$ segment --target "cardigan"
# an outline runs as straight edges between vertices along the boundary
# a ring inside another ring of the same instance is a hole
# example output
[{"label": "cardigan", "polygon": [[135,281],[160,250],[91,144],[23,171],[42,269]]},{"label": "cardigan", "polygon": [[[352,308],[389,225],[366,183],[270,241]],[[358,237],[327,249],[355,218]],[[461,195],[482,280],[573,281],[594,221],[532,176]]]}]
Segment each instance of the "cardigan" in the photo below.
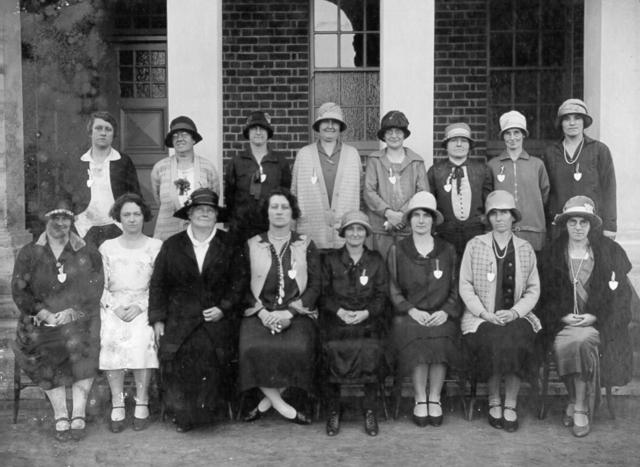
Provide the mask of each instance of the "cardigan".
[{"label": "cardigan", "polygon": [[[405,212],[407,208],[409,201],[416,192],[429,190],[428,182],[424,159],[409,148],[404,148],[406,156],[397,171],[393,169],[393,165],[387,156],[385,149],[371,153],[368,157],[366,167],[363,195],[373,232],[378,233],[387,233],[383,226],[386,220],[384,214],[386,209]],[[405,226],[404,233],[409,234],[409,226]],[[390,172],[394,178],[394,184],[390,179]]]},{"label": "cardigan", "polygon": [[321,166],[316,142],[299,149],[293,168],[291,192],[297,197],[301,215],[297,220],[296,227],[297,232],[311,237],[319,248],[340,248],[344,243],[344,239],[338,236],[338,230],[342,216],[347,212],[360,209],[360,190],[362,174],[361,161],[358,151],[349,145],[343,144],[340,156],[331,204],[329,204],[329,198]]},{"label": "cardigan", "polygon": [[[155,200],[159,207],[154,232],[154,237],[164,240],[172,235],[185,230],[189,221],[173,217],[174,212],[182,207],[178,197],[179,191],[174,182],[178,179],[177,156],[173,155],[157,162],[153,167],[151,173],[151,189]],[[198,188],[207,187],[220,194],[220,180],[214,165],[207,159],[194,154],[193,168],[197,186],[190,188],[191,192]]]},{"label": "cardigan", "polygon": [[[461,326],[463,334],[476,332],[479,325],[486,320],[479,317],[482,312],[494,313],[497,283],[497,261],[492,247],[493,236],[490,232],[475,237],[469,241],[465,249],[460,268],[459,287],[459,293],[465,305]],[[539,331],[541,327],[539,319],[532,313],[540,294],[540,281],[536,264],[536,255],[531,245],[524,240],[514,236],[513,241],[515,253],[515,267],[516,273],[514,295],[514,304],[512,308],[520,317],[529,320],[535,332]],[[494,280],[489,280],[488,273],[494,273]]]}]

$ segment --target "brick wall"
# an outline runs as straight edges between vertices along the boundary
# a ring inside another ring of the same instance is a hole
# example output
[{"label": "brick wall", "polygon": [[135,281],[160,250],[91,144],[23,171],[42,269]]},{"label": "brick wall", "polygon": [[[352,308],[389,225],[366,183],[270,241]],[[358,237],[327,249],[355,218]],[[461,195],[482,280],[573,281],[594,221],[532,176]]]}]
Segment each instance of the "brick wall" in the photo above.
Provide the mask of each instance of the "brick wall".
[{"label": "brick wall", "polygon": [[455,121],[464,121],[472,127],[472,136],[480,143],[472,150],[471,155],[483,154],[486,137],[487,76],[486,69],[487,52],[486,47],[486,35],[487,16],[485,0],[436,0],[435,11],[434,113],[434,157],[444,157],[445,153],[440,147],[439,141],[443,139],[445,126]]},{"label": "brick wall", "polygon": [[242,150],[247,144],[241,133],[247,116],[251,111],[260,110],[268,112],[272,117],[275,132],[271,145],[277,150],[285,152],[293,159],[297,149],[309,142],[309,4],[308,0],[225,0],[223,4],[223,108],[224,158],[229,159]]}]

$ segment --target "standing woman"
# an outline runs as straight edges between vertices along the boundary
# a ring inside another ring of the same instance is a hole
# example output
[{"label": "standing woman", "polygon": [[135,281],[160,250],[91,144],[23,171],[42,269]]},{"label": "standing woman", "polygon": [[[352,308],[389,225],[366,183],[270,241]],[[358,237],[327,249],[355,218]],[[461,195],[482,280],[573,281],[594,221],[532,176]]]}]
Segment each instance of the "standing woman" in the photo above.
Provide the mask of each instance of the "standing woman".
[{"label": "standing woman", "polygon": [[[550,180],[550,190],[548,212],[548,223],[552,223],[554,213],[560,212],[568,199],[578,195],[583,195],[592,199],[601,214],[603,222],[601,228],[606,236],[615,238],[617,226],[616,187],[615,169],[609,148],[603,143],[585,135],[584,130],[590,126],[593,120],[588,111],[586,104],[581,99],[569,99],[562,103],[557,112],[556,127],[561,128],[563,135],[563,139],[554,143],[545,150],[545,164]],[[552,226],[552,238],[556,238],[560,232],[560,228]]]},{"label": "standing woman", "polygon": [[149,284],[155,260],[162,244],[160,240],[147,237],[142,232],[143,223],[151,219],[151,211],[139,195],[129,193],[118,198],[111,209],[111,217],[122,225],[123,232],[121,236],[104,242],[100,248],[103,260],[105,278],[104,291],[101,301],[100,360],[100,369],[106,371],[112,398],[112,408],[109,429],[116,434],[125,428],[125,404],[123,388],[126,369],[132,369],[136,384],[136,400],[133,424],[133,429],[139,431],[147,428],[149,415],[148,402],[148,388],[152,370],[158,367],[153,328],[148,323]]},{"label": "standing woman", "polygon": [[563,426],[572,427],[573,434],[578,437],[586,436],[590,431],[589,417],[600,395],[600,384],[607,386],[622,386],[630,382],[633,365],[633,353],[628,328],[631,317],[631,286],[627,278],[631,265],[626,254],[619,244],[603,235],[597,230],[603,221],[596,213],[594,201],[584,196],[575,196],[566,202],[562,212],[555,217],[555,224],[564,229],[559,238],[550,245],[543,256],[544,271],[542,307],[544,325],[544,334],[553,346],[558,373],[567,387],[569,401],[562,418]]},{"label": "standing woman", "polygon": [[203,139],[194,123],[188,116],[180,116],[171,121],[170,129],[165,138],[165,145],[169,148],[174,148],[174,154],[157,162],[151,172],[151,185],[154,198],[159,207],[154,233],[154,237],[164,241],[172,235],[184,231],[189,223],[184,219],[174,217],[174,213],[182,207],[192,193],[199,188],[208,188],[220,194],[220,179],[214,165],[207,159],[196,154],[193,147]]},{"label": "standing woman", "polygon": [[314,391],[317,333],[316,324],[317,312],[315,306],[321,290],[321,274],[319,257],[315,245],[308,237],[291,231],[291,223],[300,216],[296,198],[285,189],[276,189],[269,196],[265,205],[269,222],[269,231],[253,237],[247,243],[247,268],[251,273],[249,306],[245,311],[240,329],[239,354],[240,390],[245,391],[258,387],[265,396],[254,409],[245,417],[245,421],[254,421],[272,407],[286,419],[298,424],[308,424],[312,421],[307,415],[284,400],[282,394],[286,388],[297,388],[309,393]]},{"label": "standing woman", "polygon": [[389,249],[396,239],[410,235],[409,226],[404,223],[404,213],[411,198],[417,191],[425,191],[429,189],[426,170],[423,158],[404,145],[404,141],[411,134],[408,128],[409,123],[405,115],[399,111],[390,111],[382,119],[378,138],[386,143],[386,147],[369,155],[365,173],[364,198],[373,229],[372,240],[373,247],[385,258]]},{"label": "standing woman", "polygon": [[[486,200],[486,215],[492,228],[491,232],[474,237],[467,245],[461,264],[459,292],[465,306],[461,327],[464,339],[472,359],[470,365],[476,372],[475,377],[481,380],[488,379],[489,405],[488,421],[491,426],[511,432],[518,430],[516,406],[521,380],[529,377],[535,369],[534,348],[535,335],[540,329],[540,322],[532,312],[541,293],[535,252],[528,242],[512,234],[511,226],[522,218],[511,193],[499,190],[491,193]],[[500,385],[503,375],[505,380],[504,410],[500,398]]]},{"label": "standing woman", "polygon": [[[12,295],[20,313],[15,343],[13,347],[16,358],[27,375],[44,390],[52,406],[55,419],[55,436],[57,440],[80,439],[85,436],[85,411],[88,394],[98,367],[99,319],[99,305],[103,287],[102,261],[97,250],[71,231],[74,214],[67,202],[59,202],[54,209],[46,213],[46,230],[39,238],[21,249],[15,262],[12,283]],[[66,386],[71,386],[73,404],[71,420],[67,409]]]},{"label": "standing woman", "polygon": [[386,265],[379,253],[368,249],[364,243],[371,230],[367,215],[359,211],[351,211],[343,216],[339,233],[345,240],[345,246],[327,253],[323,262],[323,292],[320,303],[320,320],[325,362],[327,395],[329,400],[329,416],[326,427],[327,435],[333,436],[338,433],[340,425],[340,384],[331,382],[332,377],[342,380],[358,379],[365,382],[363,408],[365,432],[371,436],[377,435],[376,401],[377,385],[383,369],[383,341],[386,322],[387,293],[388,288]]},{"label": "standing woman", "polygon": [[397,362],[398,376],[411,375],[415,401],[413,416],[414,423],[422,428],[427,425],[440,426],[444,420],[440,399],[447,368],[458,364],[461,356],[458,319],[460,312],[457,283],[457,262],[454,246],[432,235],[432,228],[443,221],[442,215],[436,208],[436,201],[431,193],[424,191],[415,194],[408,204],[404,219],[411,229],[411,236],[405,238],[390,250],[387,262],[390,274],[390,294],[395,313],[392,323],[391,340]]},{"label": "standing woman", "polygon": [[192,192],[184,207],[174,213],[177,218],[190,221],[186,231],[174,235],[164,242],[157,257],[151,279],[149,302],[149,323],[153,326],[161,365],[163,402],[174,415],[177,432],[187,432],[197,425],[211,423],[222,390],[231,387],[232,383],[225,371],[235,340],[236,319],[234,313],[244,283],[233,279],[231,270],[234,259],[225,232],[216,228],[218,213],[218,195],[206,187]]},{"label": "standing woman", "polygon": [[268,143],[274,133],[270,116],[263,112],[258,111],[250,113],[242,133],[249,142],[247,149],[233,158],[227,167],[224,186],[225,190],[225,201],[230,217],[230,232],[234,241],[241,246],[250,238],[267,230],[268,226],[268,220],[264,216],[262,205],[271,191],[279,187],[289,189],[291,185],[291,171],[284,154],[272,151]]}]

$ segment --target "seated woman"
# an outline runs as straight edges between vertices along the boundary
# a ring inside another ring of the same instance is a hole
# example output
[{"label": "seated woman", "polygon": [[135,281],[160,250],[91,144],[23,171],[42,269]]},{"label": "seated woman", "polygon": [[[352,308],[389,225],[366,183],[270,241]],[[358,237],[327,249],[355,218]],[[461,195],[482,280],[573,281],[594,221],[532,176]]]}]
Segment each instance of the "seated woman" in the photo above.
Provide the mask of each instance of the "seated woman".
[{"label": "seated woman", "polygon": [[[59,202],[54,209],[46,213],[46,230],[39,238],[21,249],[15,262],[12,283],[12,296],[20,312],[16,340],[12,346],[17,360],[27,375],[44,390],[53,408],[55,420],[55,438],[60,441],[71,439],[79,440],[85,436],[85,411],[88,394],[98,367],[99,319],[99,305],[103,287],[102,261],[97,250],[70,231],[74,215],[69,203]],[[66,398],[66,386],[71,386],[73,403],[72,418],[69,419]]]},{"label": "seated woman", "polygon": [[[631,266],[626,254],[619,244],[604,236],[601,231],[602,221],[595,211],[594,201],[584,196],[577,196],[569,199],[565,204],[562,213],[556,216],[554,223],[563,232],[543,253],[543,292],[542,309],[544,324],[544,336],[552,342],[558,373],[566,385],[569,396],[569,402],[562,419],[563,426],[572,427],[573,434],[578,437],[586,436],[590,432],[589,407],[593,408],[600,394],[600,383],[611,386],[622,386],[630,382],[632,369],[632,352],[629,333],[631,289],[627,276]],[[600,350],[603,356],[601,361],[599,355]]]},{"label": "seated woman", "polygon": [[[415,194],[408,203],[404,222],[411,227],[411,236],[404,239],[390,249],[387,261],[390,275],[390,294],[395,313],[392,323],[391,343],[397,362],[397,376],[411,375],[414,391],[415,404],[413,414],[414,423],[422,428],[427,425],[440,426],[444,420],[440,399],[448,366],[457,366],[461,353],[459,342],[459,327],[457,319],[461,313],[457,287],[456,254],[453,246],[437,237],[432,237],[432,228],[443,221],[442,215],[436,208],[436,200],[430,192],[422,191]],[[430,391],[427,397],[427,383]]]},{"label": "seated woman", "polygon": [[342,248],[331,251],[325,256],[323,263],[323,292],[320,302],[320,319],[326,374],[326,390],[329,401],[329,415],[326,427],[327,435],[333,436],[338,433],[340,425],[340,385],[331,381],[356,379],[365,381],[363,408],[365,432],[371,436],[378,435],[376,408],[377,383],[382,371],[383,342],[386,308],[387,275],[386,266],[379,253],[368,249],[363,243],[372,231],[367,214],[359,211],[350,211],[343,216],[338,234],[347,241]]},{"label": "seated woman", "polygon": [[282,393],[286,388],[297,388],[310,393],[314,388],[317,337],[315,305],[321,289],[321,275],[319,257],[315,246],[309,238],[291,231],[291,224],[300,214],[296,198],[285,189],[280,188],[273,191],[268,197],[265,204],[269,226],[269,231],[253,237],[247,242],[246,267],[251,272],[249,306],[245,311],[240,329],[239,346],[239,379],[241,392],[258,387],[265,396],[253,410],[245,417],[245,421],[254,421],[272,407],[285,418],[297,424],[310,424],[310,417],[283,400]]},{"label": "seated woman", "polygon": [[147,427],[149,418],[148,401],[148,388],[153,368],[158,368],[153,329],[149,324],[148,315],[149,284],[155,260],[162,244],[161,240],[149,238],[142,233],[143,223],[151,219],[151,210],[138,194],[128,193],[119,197],[115,202],[110,213],[113,219],[122,225],[123,234],[114,239],[106,240],[99,248],[103,258],[105,281],[101,304],[100,354],[99,367],[106,372],[111,391],[112,407],[109,427],[113,433],[121,432],[125,427],[125,403],[123,391],[125,371],[132,368],[136,384],[136,403],[132,428],[139,432]]},{"label": "seated woman", "polygon": [[[516,408],[521,379],[530,377],[535,369],[534,347],[535,335],[540,329],[540,322],[532,312],[540,294],[540,286],[534,250],[528,242],[512,234],[512,224],[522,218],[509,191],[496,190],[487,197],[485,209],[492,231],[475,237],[467,244],[461,264],[459,293],[465,305],[461,326],[465,343],[472,358],[471,364],[477,378],[483,380],[488,378],[489,406],[488,421],[491,426],[511,432],[518,430],[518,422]],[[504,411],[500,397],[500,383],[503,375],[505,380],[505,392]]]},{"label": "seated woman", "polygon": [[174,415],[177,432],[190,431],[194,426],[209,423],[214,419],[216,407],[222,395],[232,384],[226,371],[231,352],[235,345],[236,320],[234,314],[243,283],[234,279],[232,272],[233,257],[226,233],[217,229],[218,195],[208,188],[200,188],[192,192],[184,207],[175,212],[174,216],[190,221],[186,231],[175,234],[164,242],[156,259],[150,285],[149,308],[149,323],[153,326],[161,365],[163,402]]}]

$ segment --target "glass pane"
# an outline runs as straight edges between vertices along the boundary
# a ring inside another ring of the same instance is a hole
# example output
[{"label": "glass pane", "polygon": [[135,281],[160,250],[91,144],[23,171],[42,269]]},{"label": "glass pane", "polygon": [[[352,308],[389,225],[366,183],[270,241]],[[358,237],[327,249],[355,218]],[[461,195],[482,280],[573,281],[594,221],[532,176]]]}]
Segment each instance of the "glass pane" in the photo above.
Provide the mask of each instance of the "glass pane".
[{"label": "glass pane", "polygon": [[339,87],[339,82],[340,78],[338,73],[315,73],[314,100],[314,105],[318,106],[325,102],[340,102]]},{"label": "glass pane", "polygon": [[365,107],[365,120],[366,124],[365,133],[365,138],[368,140],[377,140],[377,132],[379,128],[379,107]]},{"label": "glass pane", "polygon": [[537,25],[539,24],[539,17],[538,13],[539,7],[539,0],[515,0],[516,29],[537,29]]},{"label": "glass pane", "polygon": [[499,72],[495,71],[490,74],[489,82],[490,102],[497,104],[506,104],[512,102],[511,89],[511,72]]},{"label": "glass pane", "polygon": [[365,93],[364,84],[364,78],[361,73],[341,73],[341,104],[347,106],[353,106],[357,105],[360,106],[364,105],[364,97]]},{"label": "glass pane", "polygon": [[140,98],[147,98],[151,97],[150,89],[150,85],[148,84],[136,84],[135,91],[135,97]]},{"label": "glass pane", "polygon": [[120,81],[133,81],[133,68],[131,67],[120,67]]},{"label": "glass pane", "polygon": [[522,104],[535,103],[537,102],[537,78],[538,72],[534,71],[527,71],[523,72],[518,72],[514,73],[515,77],[515,105],[517,106]]},{"label": "glass pane", "polygon": [[166,96],[166,85],[162,84],[152,84],[151,87],[151,97],[158,98],[165,98]]},{"label": "glass pane", "polygon": [[340,32],[346,32],[363,29],[363,19],[362,6],[359,2],[347,1],[342,2],[339,18],[340,18]]},{"label": "glass pane", "polygon": [[315,38],[315,54],[314,52],[315,67],[337,67],[338,65],[337,58],[338,36],[333,34],[329,35],[316,35]]},{"label": "glass pane", "polygon": [[526,119],[527,123],[527,128],[530,134],[530,137],[533,137],[537,132],[539,120],[537,113],[537,109],[536,105],[528,105],[530,106],[519,105],[515,108],[524,115]]},{"label": "glass pane", "polygon": [[489,6],[490,22],[490,27],[492,31],[501,30],[510,30],[513,26],[513,21],[512,0],[493,0],[488,2]]},{"label": "glass pane", "polygon": [[500,128],[499,123],[499,117],[504,113],[510,110],[512,110],[512,106],[491,106],[488,110],[487,134],[489,139],[499,139]]},{"label": "glass pane", "polygon": [[342,139],[349,141],[359,141],[364,139],[364,127],[365,123],[364,118],[364,109],[356,107],[343,107],[345,117],[348,127]]},{"label": "glass pane", "polygon": [[334,4],[326,0],[314,0],[314,31],[338,31],[338,7]]},{"label": "glass pane", "polygon": [[363,49],[362,45],[363,39],[363,34],[345,34],[340,36],[341,49],[340,50],[340,66],[344,68],[353,68],[357,66],[361,66],[363,61]]},{"label": "glass pane", "polygon": [[150,52],[148,51],[143,51],[139,50],[137,51],[136,52],[136,65],[141,66],[148,66],[150,63]]},{"label": "glass pane", "polygon": [[133,84],[125,84],[121,83],[120,86],[120,96],[123,98],[130,98],[134,97],[134,91]]},{"label": "glass pane", "polygon": [[142,29],[149,28],[150,24],[149,17],[145,16],[137,16],[133,18],[134,28],[138,29]]},{"label": "glass pane", "polygon": [[380,96],[379,81],[379,72],[367,72],[365,75],[365,104],[370,106],[374,106],[379,109]]},{"label": "glass pane", "polygon": [[538,35],[535,33],[516,33],[516,55],[515,66],[538,66]]},{"label": "glass pane", "polygon": [[557,110],[556,105],[552,105],[546,106],[540,106],[540,132],[537,136],[538,139],[553,139],[558,138],[560,134],[560,130],[555,128],[555,121]]},{"label": "glass pane", "polygon": [[133,65],[133,51],[127,50],[123,50],[119,52],[119,59],[120,65]]},{"label": "glass pane", "polygon": [[542,35],[542,66],[562,66],[564,61],[564,32],[559,32],[557,33],[546,33]]},{"label": "glass pane", "polygon": [[367,31],[380,31],[379,10],[379,0],[366,0],[366,6],[365,4],[366,12],[365,24],[364,29]]},{"label": "glass pane", "polygon": [[552,1],[548,1],[543,4],[543,7],[541,12],[542,18],[542,24],[545,30],[554,29],[560,30],[566,27],[566,17],[568,13],[566,8],[564,2]]},{"label": "glass pane", "polygon": [[380,67],[380,38],[379,34],[372,34],[370,33],[366,35],[366,66],[371,67]]},{"label": "glass pane", "polygon": [[139,82],[144,82],[149,81],[150,71],[151,70],[147,67],[136,67],[136,81]]},{"label": "glass pane", "polygon": [[151,54],[151,65],[158,66],[162,66],[166,65],[166,53],[163,51],[152,51]]},{"label": "glass pane", "polygon": [[151,71],[151,81],[153,82],[160,83],[164,83],[166,80],[165,68],[152,68]]},{"label": "glass pane", "polygon": [[540,90],[540,102],[553,105],[557,105],[558,102],[561,102],[564,94],[563,89],[563,73],[560,71],[542,71],[540,74],[541,81]]},{"label": "glass pane", "polygon": [[490,37],[490,66],[497,67],[513,66],[512,47],[512,34],[508,33],[492,33]]}]

